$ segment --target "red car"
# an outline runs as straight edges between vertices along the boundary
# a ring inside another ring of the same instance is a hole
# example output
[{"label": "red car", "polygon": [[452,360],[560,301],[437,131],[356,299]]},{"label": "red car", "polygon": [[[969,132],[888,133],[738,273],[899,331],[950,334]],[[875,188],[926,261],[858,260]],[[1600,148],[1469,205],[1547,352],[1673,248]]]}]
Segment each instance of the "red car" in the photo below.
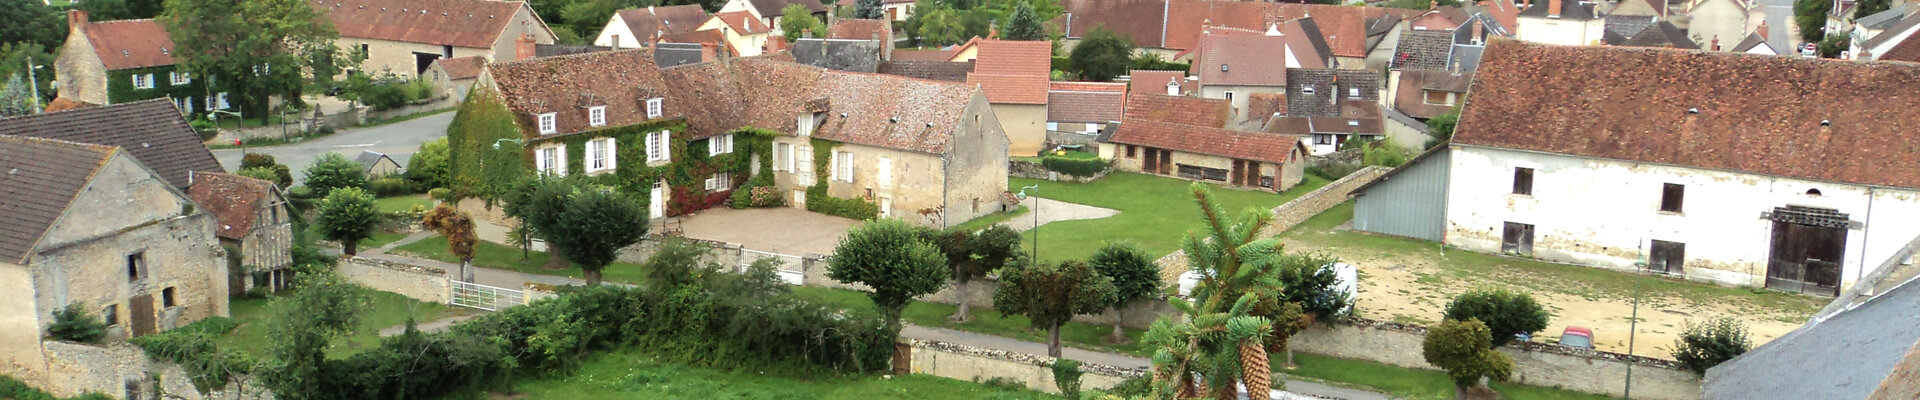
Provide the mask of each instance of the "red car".
[{"label": "red car", "polygon": [[1593,334],[1588,328],[1576,326],[1568,326],[1560,337],[1559,344],[1564,346],[1593,349]]}]

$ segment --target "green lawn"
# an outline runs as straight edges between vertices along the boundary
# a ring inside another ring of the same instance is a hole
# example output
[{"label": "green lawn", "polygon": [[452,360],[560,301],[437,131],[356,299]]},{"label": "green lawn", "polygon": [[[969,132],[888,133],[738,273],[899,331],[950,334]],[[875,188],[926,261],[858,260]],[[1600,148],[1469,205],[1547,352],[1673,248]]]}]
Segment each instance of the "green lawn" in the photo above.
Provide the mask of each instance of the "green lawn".
[{"label": "green lawn", "polygon": [[[1138,243],[1156,257],[1176,251],[1186,233],[1202,228],[1199,211],[1188,188],[1192,181],[1134,173],[1116,172],[1090,183],[1058,182],[1019,178],[1009,179],[1009,188],[1039,185],[1038,197],[1119,210],[1120,214],[1109,218],[1053,222],[1022,234],[1029,242],[1038,233],[1040,258],[1046,260],[1083,259],[1109,241],[1124,239]],[[1217,185],[1208,185],[1224,210],[1235,215],[1249,207],[1269,209],[1326,184],[1326,180],[1309,175],[1300,185],[1282,194],[1225,188]],[[1048,210],[1038,209],[1043,215]]]},{"label": "green lawn", "polygon": [[[548,270],[543,267],[551,258],[544,252],[535,251],[527,253],[527,257],[523,261],[521,248],[484,241],[476,242],[473,264],[480,267],[511,270],[525,273],[583,278],[582,272],[577,266],[559,270]],[[434,235],[413,243],[394,248],[395,252],[451,263],[456,263],[460,261],[446,250],[447,242],[443,236]],[[644,278],[645,274],[640,265],[616,262],[603,269],[603,279],[612,282],[640,283]]]},{"label": "green lawn", "polygon": [[[329,350],[329,355],[337,357],[349,355],[377,346],[379,342],[378,331],[390,327],[404,324],[409,317],[421,323],[464,314],[468,310],[452,309],[443,304],[418,301],[395,293],[376,291],[368,289],[371,300],[368,309],[361,314],[362,322],[350,335],[336,342]],[[229,304],[232,317],[240,324],[235,330],[227,334],[223,342],[256,355],[263,354],[269,340],[267,328],[271,319],[278,315],[271,304],[274,297],[254,299],[233,299]],[[280,296],[289,295],[291,291],[281,291]]]},{"label": "green lawn", "polygon": [[953,226],[952,229],[957,229],[971,232],[976,231],[998,224],[1005,222],[1015,217],[1026,215],[1030,210],[1025,205],[1017,207],[1015,210],[994,213],[979,217],[961,224]]},{"label": "green lawn", "polygon": [[[387,232],[375,230],[368,237],[359,241],[359,249],[370,249],[375,248],[398,241],[409,235],[409,233],[397,232]],[[311,238],[316,240],[324,238],[318,230],[319,224],[307,224],[306,237]]]},{"label": "green lawn", "polygon": [[383,213],[407,212],[417,205],[429,209],[435,206],[433,200],[429,199],[423,194],[416,195],[396,196],[376,199],[375,202],[376,211]]},{"label": "green lawn", "polygon": [[[1044,343],[1048,334],[1043,328],[1031,327],[1030,319],[1024,316],[1007,316],[991,309],[971,308],[972,320],[961,325],[948,320],[957,310],[958,306],[914,300],[903,313],[904,322],[922,326],[946,328]],[[1112,334],[1112,326],[1072,322],[1063,326],[1061,334],[1063,346],[1103,351],[1125,353],[1140,357],[1149,357],[1152,353],[1142,348],[1137,340],[1125,345],[1107,346],[1099,340]],[[813,303],[842,308],[878,311],[864,292],[816,287],[793,287],[794,295]],[[1129,338],[1138,339],[1142,333],[1139,329],[1125,329]],[[991,293],[976,293],[975,296],[991,296]]]},{"label": "green lawn", "polygon": [[646,351],[629,349],[594,354],[586,358],[580,369],[561,376],[523,378],[511,383],[511,394],[491,394],[485,398],[542,399],[902,399],[927,400],[994,399],[1001,400],[1054,399],[1058,396],[1022,389],[1010,389],[927,375],[882,376],[878,375],[831,376],[806,375],[781,371],[722,371],[661,361]]},{"label": "green lawn", "polygon": [[[1345,359],[1314,354],[1296,352],[1295,359],[1300,368],[1280,372],[1297,377],[1329,382],[1342,386],[1355,387],[1383,392],[1395,397],[1413,400],[1439,400],[1455,398],[1451,381],[1443,372],[1405,368],[1367,361]],[[1606,399],[1610,397],[1559,389],[1495,382],[1491,386],[1507,399],[1515,400],[1546,399]],[[1281,355],[1273,355],[1275,362],[1283,359]]]}]

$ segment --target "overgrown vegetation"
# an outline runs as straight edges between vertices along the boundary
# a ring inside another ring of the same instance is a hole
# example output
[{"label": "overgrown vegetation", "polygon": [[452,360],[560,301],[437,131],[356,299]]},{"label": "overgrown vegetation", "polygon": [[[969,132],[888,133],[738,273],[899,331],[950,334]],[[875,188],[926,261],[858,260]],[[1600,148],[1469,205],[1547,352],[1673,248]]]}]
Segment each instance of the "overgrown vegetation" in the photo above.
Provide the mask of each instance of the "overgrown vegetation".
[{"label": "overgrown vegetation", "polygon": [[1134,46],[1130,39],[1121,36],[1106,27],[1102,26],[1093,28],[1070,53],[1068,57],[1073,73],[1082,79],[1092,81],[1109,81],[1118,76],[1128,74],[1127,69],[1133,64],[1131,57]]},{"label": "overgrown vegetation", "polygon": [[52,312],[53,322],[46,327],[46,337],[58,340],[87,343],[96,343],[104,339],[107,334],[105,324],[100,316],[94,315],[84,302],[76,302]]},{"label": "overgrown vegetation", "polygon": [[1444,318],[1459,321],[1475,320],[1481,322],[1491,333],[1489,345],[1495,348],[1511,342],[1518,334],[1530,334],[1544,330],[1551,315],[1528,293],[1501,288],[1480,288],[1460,294],[1450,301],[1445,308]]},{"label": "overgrown vegetation", "polygon": [[832,149],[841,143],[817,138],[811,140],[813,148],[815,183],[805,191],[807,210],[857,220],[873,220],[880,214],[878,204],[863,198],[838,198],[828,194],[830,180]]},{"label": "overgrown vegetation", "polygon": [[79,396],[67,398],[60,398],[47,393],[9,376],[0,375],[0,399],[19,400],[114,400],[112,396],[96,393],[87,393]]},{"label": "overgrown vegetation", "polygon": [[[289,167],[283,164],[278,163],[273,155],[261,153],[247,153],[242,158],[242,162],[240,167],[241,175],[253,177],[274,182],[284,189],[291,186],[293,177]],[[253,173],[260,176],[248,175],[249,171],[266,171]]]},{"label": "overgrown vegetation", "polygon": [[422,144],[418,151],[409,158],[405,173],[407,178],[412,181],[420,188],[447,188],[451,183],[451,174],[449,164],[449,151],[447,138],[441,137]]},{"label": "overgrown vegetation", "polygon": [[1050,366],[1053,376],[1054,383],[1061,393],[1063,398],[1070,400],[1077,400],[1081,398],[1081,379],[1083,372],[1079,369],[1080,363],[1073,360],[1058,357]]},{"label": "overgrown vegetation", "polygon": [[1702,376],[1711,368],[1749,351],[1753,346],[1746,327],[1732,317],[1719,317],[1697,324],[1689,322],[1680,337],[1676,340],[1670,353],[1681,366]]}]

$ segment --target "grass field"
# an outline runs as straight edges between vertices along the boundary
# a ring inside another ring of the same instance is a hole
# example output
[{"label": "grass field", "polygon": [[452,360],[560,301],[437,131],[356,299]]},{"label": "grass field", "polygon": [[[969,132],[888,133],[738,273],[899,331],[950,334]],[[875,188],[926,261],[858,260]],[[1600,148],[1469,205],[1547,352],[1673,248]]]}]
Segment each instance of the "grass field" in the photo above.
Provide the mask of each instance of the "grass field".
[{"label": "grass field", "polygon": [[[1125,239],[1138,243],[1156,257],[1173,252],[1188,232],[1202,228],[1199,210],[1188,188],[1192,181],[1134,173],[1116,172],[1090,183],[1058,182],[1019,178],[1010,179],[1009,188],[1039,185],[1038,197],[1119,210],[1120,214],[1107,218],[1053,222],[1024,233],[1025,240],[1031,241],[1038,233],[1040,258],[1047,260],[1083,259],[1109,241]],[[1309,175],[1301,184],[1281,194],[1225,188],[1217,185],[1208,185],[1223,209],[1234,215],[1249,207],[1269,209],[1326,184],[1324,179]]]},{"label": "grass field", "polygon": [[415,206],[420,206],[424,208],[431,209],[434,205],[433,200],[429,199],[423,194],[411,195],[380,198],[375,200],[376,212],[385,213],[403,212],[411,210]]},{"label": "grass field", "polygon": [[479,398],[502,399],[772,399],[808,399],[1021,400],[1055,399],[1059,397],[1023,389],[1011,389],[927,375],[808,376],[777,371],[724,371],[695,367],[662,361],[645,351],[631,349],[594,354],[588,357],[579,369],[563,376],[524,378],[512,383],[510,393],[495,393]]},{"label": "grass field", "polygon": [[[330,356],[338,357],[350,355],[377,346],[379,342],[378,331],[390,327],[404,324],[411,316],[418,324],[463,314],[469,311],[450,308],[443,304],[422,302],[394,293],[370,290],[366,290],[370,298],[369,307],[361,314],[362,322],[351,334],[335,343],[328,351]],[[256,355],[261,355],[270,341],[268,326],[271,320],[279,315],[271,304],[274,297],[254,299],[234,299],[229,304],[231,315],[240,325],[222,339],[224,343]],[[291,291],[282,291],[279,296],[289,295]]]},{"label": "grass field", "polygon": [[1022,205],[1011,211],[998,212],[976,218],[961,224],[953,226],[952,229],[968,231],[977,231],[998,224],[1005,222],[1013,218],[1025,215],[1030,211],[1027,206]]}]

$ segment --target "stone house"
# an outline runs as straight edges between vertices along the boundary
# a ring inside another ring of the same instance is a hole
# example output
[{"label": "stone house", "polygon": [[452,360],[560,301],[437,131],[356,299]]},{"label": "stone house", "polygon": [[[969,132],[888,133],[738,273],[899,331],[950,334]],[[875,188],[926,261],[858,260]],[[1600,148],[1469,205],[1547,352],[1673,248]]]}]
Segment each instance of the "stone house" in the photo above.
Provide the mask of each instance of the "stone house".
[{"label": "stone house", "polygon": [[733,55],[745,57],[761,55],[769,51],[769,41],[772,36],[772,28],[748,12],[742,11],[716,13],[700,25],[695,31],[718,31],[723,44],[730,49]]},{"label": "stone house", "polygon": [[229,107],[226,92],[210,92],[207,80],[177,69],[173,55],[175,49],[169,33],[153,19],[92,22],[86,11],[70,10],[68,16],[69,34],[55,62],[59,97],[92,105],[106,105],[160,98],[170,99],[178,112],[189,114],[203,113],[210,109],[225,109]]},{"label": "stone house", "polygon": [[979,86],[986,95],[1009,142],[1011,154],[1029,156],[1038,154],[1045,140],[1045,124],[1047,120],[1047,93],[1051,70],[1052,43],[1045,41],[1014,41],[977,38],[957,49],[949,62],[974,62],[974,70],[967,75],[967,84]]},{"label": "stone house", "polygon": [[1530,42],[1574,46],[1594,45],[1602,41],[1605,29],[1605,19],[1595,12],[1592,5],[1570,0],[1541,0],[1541,4],[1535,4],[1525,8],[1516,16],[1517,24],[1514,28],[1517,40]]},{"label": "stone house", "polygon": [[363,171],[367,177],[374,178],[390,176],[394,176],[402,173],[404,168],[390,157],[383,153],[368,150],[364,150],[355,158],[355,162],[361,166]]},{"label": "stone house", "polygon": [[1127,95],[1127,83],[1067,82],[1050,82],[1048,94],[1048,116],[1047,129],[1049,142],[1067,142],[1084,143],[1089,142],[1106,128],[1109,123],[1120,121],[1125,107]]},{"label": "stone house", "polygon": [[187,195],[201,208],[215,216],[218,224],[216,231],[220,244],[228,249],[229,257],[238,257],[238,268],[229,262],[228,293],[242,293],[254,288],[272,291],[287,288],[292,278],[292,271],[287,268],[292,265],[293,225],[288,203],[280,188],[273,182],[220,172],[195,173],[195,184],[187,190]]},{"label": "stone house", "polygon": [[699,4],[664,6],[620,10],[615,13],[593,42],[594,45],[616,48],[632,48],[649,47],[666,35],[694,31],[709,19],[709,15]]},{"label": "stone house", "polygon": [[[1853,52],[1848,54],[1856,59],[1920,62],[1920,11],[1893,22],[1883,24],[1884,28],[1877,34],[1866,38],[1852,47]],[[1856,35],[1855,39],[1860,40],[1862,36]]]},{"label": "stone house", "polygon": [[823,36],[827,39],[852,40],[864,40],[875,41],[882,44],[879,56],[880,60],[890,60],[894,49],[893,20],[887,19],[848,19],[834,19]]},{"label": "stone house", "polygon": [[784,10],[787,6],[797,4],[807,8],[812,15],[823,21],[828,20],[828,15],[832,10],[825,2],[809,0],[728,0],[719,8],[718,13],[745,12],[749,13],[764,26],[769,27],[772,31],[772,35],[785,35],[780,29],[780,20]]},{"label": "stone house", "polygon": [[128,103],[0,119],[0,134],[53,139],[121,147],[137,161],[156,172],[166,182],[183,191],[191,185],[195,173],[218,172],[225,171],[182,116],[163,98]]},{"label": "stone house", "polygon": [[[503,112],[513,115],[515,137],[489,137],[478,131],[450,131],[454,147],[499,144],[517,155],[496,162],[525,164],[525,170],[553,174],[584,174],[643,197],[653,218],[682,215],[718,205],[759,173],[772,172],[773,192],[791,206],[858,200],[878,206],[880,217],[892,217],[923,225],[943,227],[1001,210],[1007,170],[1007,145],[984,95],[971,85],[931,82],[884,75],[833,71],[771,57],[726,59],[658,69],[647,50],[620,50],[489,65],[476,85],[476,100],[498,98]],[[517,152],[505,144],[525,143]],[[455,155],[455,165],[469,161]]]},{"label": "stone house", "polygon": [[[1562,47],[1497,40],[1490,45],[1452,141],[1381,178],[1382,183],[1358,189],[1354,225],[1359,230],[1428,239],[1474,251],[1518,254],[1552,261],[1651,272],[1723,284],[1769,288],[1831,296],[1898,259],[1895,252],[1920,235],[1920,175],[1920,168],[1903,160],[1920,159],[1912,110],[1920,107],[1920,98],[1892,95],[1920,89],[1920,66],[1904,63],[1850,63],[1723,53],[1601,47]],[[1788,86],[1752,81],[1752,76],[1794,77]]]},{"label": "stone house", "polygon": [[119,147],[37,138],[0,135],[0,208],[9,211],[0,217],[0,289],[4,289],[0,311],[0,372],[44,388],[64,378],[50,373],[42,342],[55,310],[81,306],[106,322],[109,341],[118,341],[175,328],[207,317],[228,315],[227,267],[215,233],[216,216],[200,208],[162,176]]},{"label": "stone house", "polygon": [[524,1],[468,0],[328,0],[309,3],[327,16],[340,35],[334,44],[343,51],[363,55],[362,72],[376,74],[389,73],[406,78],[420,76],[435,60],[477,56],[492,61],[502,61],[516,59],[521,47],[518,41],[524,38],[539,44],[554,44],[554,35],[543,20]]},{"label": "stone house", "polygon": [[1279,192],[1297,185],[1303,177],[1307,154],[1293,136],[1223,129],[1213,121],[1223,122],[1224,101],[1148,94],[1134,94],[1129,101],[1124,119],[1108,133],[1101,134],[1099,139],[1102,157],[1111,160],[1116,170],[1176,177]]},{"label": "stone house", "polygon": [[[1724,46],[1741,43],[1754,29],[1750,29],[1749,18],[1753,5],[1745,0],[1696,0],[1689,4],[1687,14],[1691,17],[1686,28],[1690,33],[1709,43],[1716,39]],[[1722,51],[1746,51],[1723,46]]]},{"label": "stone house", "polygon": [[487,62],[485,58],[477,56],[471,56],[437,60],[421,75],[456,103],[463,100],[470,89],[475,79]]}]

